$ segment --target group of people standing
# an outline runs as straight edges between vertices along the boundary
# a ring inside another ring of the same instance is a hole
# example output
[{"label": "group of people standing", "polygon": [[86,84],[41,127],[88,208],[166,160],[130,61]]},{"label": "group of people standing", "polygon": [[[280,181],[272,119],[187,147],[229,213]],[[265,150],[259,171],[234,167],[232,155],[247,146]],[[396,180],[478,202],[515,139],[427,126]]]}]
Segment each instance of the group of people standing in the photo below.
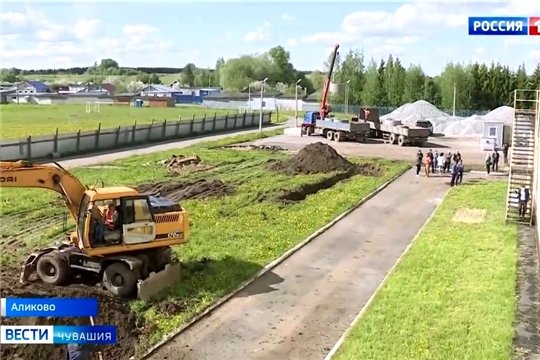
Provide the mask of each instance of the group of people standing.
[{"label": "group of people standing", "polygon": [[451,173],[451,186],[462,184],[464,169],[463,161],[459,150],[453,153],[449,151],[445,153],[441,151],[440,154],[436,149],[433,153],[431,149],[424,155],[420,149],[417,151],[416,164],[416,175],[419,176],[423,166],[426,177],[430,177],[430,174],[440,173],[438,174]]},{"label": "group of people standing", "polygon": [[[496,173],[499,169],[500,154],[496,148],[491,154],[487,154],[486,157],[485,163],[486,169],[486,173],[489,175],[492,171]],[[502,148],[504,165],[508,167],[508,144],[504,143]]]}]

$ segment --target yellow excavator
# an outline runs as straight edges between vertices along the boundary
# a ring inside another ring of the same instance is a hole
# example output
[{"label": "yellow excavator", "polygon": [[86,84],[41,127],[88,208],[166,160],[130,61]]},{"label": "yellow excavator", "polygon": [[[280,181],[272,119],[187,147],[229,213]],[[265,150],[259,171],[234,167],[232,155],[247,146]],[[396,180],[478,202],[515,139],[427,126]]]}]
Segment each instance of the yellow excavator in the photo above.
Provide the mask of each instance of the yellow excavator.
[{"label": "yellow excavator", "polygon": [[[22,283],[27,283],[31,274],[36,273],[42,282],[49,284],[60,285],[67,283],[72,277],[88,272],[101,275],[106,288],[116,296],[129,297],[136,295],[141,299],[150,299],[166,288],[180,280],[180,264],[173,259],[171,246],[187,243],[189,238],[189,223],[187,211],[179,204],[171,200],[157,196],[144,195],[129,187],[111,187],[97,186],[99,182],[91,187],[84,186],[78,178],[58,164],[44,165],[31,163],[26,161],[1,161],[0,166],[0,187],[27,188],[40,188],[55,191],[61,195],[68,210],[76,225],[76,230],[68,234],[66,240],[35,252],[29,255],[23,266],[20,279]],[[115,214],[106,225],[104,215],[109,208],[114,208]]]}]

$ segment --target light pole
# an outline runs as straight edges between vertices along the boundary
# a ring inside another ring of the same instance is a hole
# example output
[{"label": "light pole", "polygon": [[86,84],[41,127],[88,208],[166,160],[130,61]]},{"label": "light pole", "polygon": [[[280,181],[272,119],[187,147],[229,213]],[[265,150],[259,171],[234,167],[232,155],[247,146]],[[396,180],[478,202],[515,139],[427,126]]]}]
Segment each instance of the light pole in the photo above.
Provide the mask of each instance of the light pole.
[{"label": "light pole", "polygon": [[453,117],[457,116],[456,115],[456,95],[457,91],[456,87],[456,83],[454,81],[453,86]]},{"label": "light pole", "polygon": [[345,113],[348,114],[349,114],[348,108],[349,102],[349,86],[350,80],[348,80],[345,84]]},{"label": "light pole", "polygon": [[298,127],[298,96],[299,84],[301,80],[302,79],[298,79],[296,82],[295,87],[295,126]]},{"label": "light pole", "polygon": [[262,133],[263,115],[263,106],[264,100],[263,102],[264,96],[264,88],[268,78],[265,78],[265,79],[261,81],[260,100],[260,107],[259,126],[259,133],[263,134]]}]

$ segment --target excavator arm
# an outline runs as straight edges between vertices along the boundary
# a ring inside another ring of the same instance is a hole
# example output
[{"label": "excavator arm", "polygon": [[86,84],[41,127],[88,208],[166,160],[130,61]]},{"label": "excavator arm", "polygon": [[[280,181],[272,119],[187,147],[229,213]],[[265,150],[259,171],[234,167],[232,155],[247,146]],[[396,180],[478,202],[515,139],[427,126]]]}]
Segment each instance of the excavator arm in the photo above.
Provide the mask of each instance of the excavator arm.
[{"label": "excavator arm", "polygon": [[81,183],[79,179],[72,174],[57,163],[53,165],[45,165],[35,164],[25,161],[18,161],[14,162],[8,161],[2,161],[0,164],[0,187],[4,188],[8,187],[21,188],[40,188],[55,191],[61,195],[73,219],[77,220],[79,212],[80,203],[87,188]]}]

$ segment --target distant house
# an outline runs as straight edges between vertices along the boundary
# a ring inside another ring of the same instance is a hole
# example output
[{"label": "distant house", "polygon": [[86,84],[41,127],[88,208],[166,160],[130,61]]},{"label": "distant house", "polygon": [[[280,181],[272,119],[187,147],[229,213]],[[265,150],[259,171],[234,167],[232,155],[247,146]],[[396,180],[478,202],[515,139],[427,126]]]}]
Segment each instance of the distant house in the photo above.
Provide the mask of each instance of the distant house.
[{"label": "distant house", "polygon": [[140,89],[140,93],[142,96],[153,97],[173,97],[177,95],[182,95],[182,93],[178,90],[164,85],[152,84],[145,87],[141,90]]},{"label": "distant house", "polygon": [[112,84],[108,83],[104,83],[102,84],[90,84],[85,87],[77,92],[80,93],[107,93],[112,94],[116,91],[116,86]]},{"label": "distant house", "polygon": [[40,81],[27,81],[19,83],[16,85],[17,93],[20,94],[35,94],[50,93],[51,91],[49,86],[48,86],[44,83]]}]

